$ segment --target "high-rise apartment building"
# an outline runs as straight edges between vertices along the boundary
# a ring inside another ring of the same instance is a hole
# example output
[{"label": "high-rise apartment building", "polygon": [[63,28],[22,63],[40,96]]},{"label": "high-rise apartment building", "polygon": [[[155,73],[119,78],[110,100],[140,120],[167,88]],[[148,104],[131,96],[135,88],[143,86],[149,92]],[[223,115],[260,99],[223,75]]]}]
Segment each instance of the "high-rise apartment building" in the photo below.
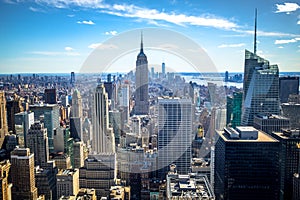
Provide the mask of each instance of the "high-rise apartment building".
[{"label": "high-rise apartment building", "polygon": [[6,100],[4,91],[0,91],[0,146],[1,148],[4,141],[5,136],[8,132],[7,120],[6,109]]},{"label": "high-rise apartment building", "polygon": [[215,158],[214,163],[215,169],[214,180],[215,184],[214,187],[216,198],[217,200],[228,199],[232,200],[251,199],[263,200],[268,199],[279,199],[279,189],[280,183],[279,178],[280,172],[279,168],[280,166],[278,150],[279,146],[279,141],[265,133],[257,130],[252,127],[243,127],[239,126],[235,129],[231,128],[224,128],[224,131],[217,131],[219,138],[216,143],[215,148]]},{"label": "high-rise apartment building", "polygon": [[0,193],[0,199],[3,200],[11,200],[12,196],[11,192],[12,184],[10,183],[8,178],[11,165],[9,161],[10,160],[5,160],[0,162],[0,188],[1,186]]},{"label": "high-rise apartment building", "polygon": [[26,199],[31,200],[35,200],[38,198],[38,194],[35,181],[34,164],[34,154],[30,153],[30,149],[28,148],[16,148],[15,150],[11,152],[11,180],[13,185],[12,190],[12,199],[15,200]]},{"label": "high-rise apartment building", "polygon": [[114,135],[108,130],[109,122],[108,101],[108,97],[104,87],[103,84],[97,86],[94,96],[94,103],[93,124],[94,127],[93,130],[94,135],[93,136],[92,151],[97,153],[106,152],[114,152],[115,147],[114,144]]},{"label": "high-rise apartment building", "polygon": [[34,112],[34,120],[36,121],[40,121],[42,117],[43,124],[44,122],[44,127],[47,128],[48,144],[49,148],[49,152],[52,153],[54,151],[53,138],[53,133],[55,128],[60,127],[59,120],[59,106],[55,104],[36,104],[30,106],[30,110]]},{"label": "high-rise apartment building", "polygon": [[135,84],[136,88],[135,89],[135,100],[134,113],[137,115],[147,115],[149,112],[149,103],[148,86],[149,80],[148,73],[149,75],[148,68],[148,63],[147,58],[143,50],[143,38],[141,35],[141,43],[140,52],[137,57],[136,63]]},{"label": "high-rise apartment building", "polygon": [[79,190],[79,169],[60,169],[57,174],[56,176],[57,180],[57,199],[58,199],[63,196],[67,197],[68,196],[76,196]]},{"label": "high-rise apartment building", "polygon": [[35,122],[35,123],[31,125],[30,129],[28,131],[27,140],[26,142],[27,146],[34,155],[34,159],[35,167],[39,165],[43,167],[45,166],[49,159],[49,152],[48,143],[47,130],[44,126],[44,124],[39,122]]},{"label": "high-rise apartment building", "polygon": [[192,103],[190,99],[170,98],[158,98],[158,167],[161,171],[162,175],[168,171],[168,166],[172,163],[176,164],[179,173],[187,174],[190,170],[191,156],[192,158],[191,152],[192,136]]},{"label": "high-rise apartment building", "polygon": [[290,77],[292,76],[285,76],[283,77],[279,77],[279,90],[280,102],[283,103],[287,103],[288,101],[289,95],[295,95],[299,94],[299,75],[298,77],[296,76]]},{"label": "high-rise apartment building", "polygon": [[279,153],[280,165],[280,183],[279,181],[280,189],[280,199],[292,199],[293,195],[293,178],[294,174],[299,172],[299,162],[300,154],[299,156],[300,150],[299,152],[300,142],[300,131],[298,130],[292,130],[284,129],[281,131],[275,131],[270,135],[279,141],[280,143]]}]

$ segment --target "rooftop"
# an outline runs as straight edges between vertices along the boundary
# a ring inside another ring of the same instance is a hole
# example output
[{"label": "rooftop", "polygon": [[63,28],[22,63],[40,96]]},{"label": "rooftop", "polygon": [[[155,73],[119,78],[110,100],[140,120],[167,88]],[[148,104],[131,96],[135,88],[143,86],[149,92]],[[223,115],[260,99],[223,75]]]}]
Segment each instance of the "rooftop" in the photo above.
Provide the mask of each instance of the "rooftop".
[{"label": "rooftop", "polygon": [[[220,131],[216,131],[223,140],[227,142],[278,142],[277,140],[267,134],[262,131],[258,130],[253,127],[245,126],[247,127],[240,126],[236,128],[240,130],[240,131],[233,130],[235,131],[234,137],[233,138],[230,134],[230,128],[228,131],[228,128]],[[242,132],[257,132],[257,137],[252,138],[254,139],[248,137],[246,138],[242,138],[238,135],[235,134],[239,134]],[[236,133],[237,132],[239,133]]]}]

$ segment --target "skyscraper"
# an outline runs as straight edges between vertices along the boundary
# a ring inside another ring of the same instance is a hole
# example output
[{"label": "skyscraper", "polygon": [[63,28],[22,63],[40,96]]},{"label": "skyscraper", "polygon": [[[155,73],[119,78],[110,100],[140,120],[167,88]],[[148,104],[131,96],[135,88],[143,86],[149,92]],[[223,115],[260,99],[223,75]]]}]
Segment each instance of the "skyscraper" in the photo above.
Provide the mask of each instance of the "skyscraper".
[{"label": "skyscraper", "polygon": [[137,57],[136,64],[135,85],[136,85],[135,96],[135,100],[134,113],[137,115],[147,115],[149,112],[149,104],[148,99],[149,101],[148,90],[148,85],[149,81],[148,72],[148,63],[146,55],[144,54],[143,47],[143,36],[141,36],[141,43],[140,52]]},{"label": "skyscraper", "polygon": [[256,55],[256,30],[257,18],[255,15],[255,22],[254,45],[254,53],[253,53],[245,49],[244,79],[243,86],[244,95],[243,96],[243,103],[242,118],[241,125],[253,125],[253,121],[254,115],[261,113],[268,114],[274,114],[278,115],[280,111],[279,104],[279,70],[277,65],[270,65],[268,61]]},{"label": "skyscraper", "polygon": [[82,118],[83,117],[82,110],[82,99],[80,93],[77,89],[75,89],[72,95],[72,101],[71,116],[74,117],[78,117]]},{"label": "skyscraper", "polygon": [[232,96],[227,96],[227,117],[226,124],[231,124],[231,127],[235,128],[236,126],[240,126],[241,124],[242,103],[242,98],[243,94],[242,92],[234,92]]},{"label": "skyscraper", "polygon": [[49,159],[48,139],[47,134],[47,130],[48,129],[44,128],[44,124],[39,122],[34,122],[36,123],[32,124],[28,132],[26,144],[27,144],[27,146],[34,155],[35,164],[36,166],[39,165],[43,167],[45,166]]},{"label": "skyscraper", "polygon": [[5,135],[6,135],[8,131],[6,110],[6,100],[4,91],[0,91],[0,146],[1,148],[4,141]]},{"label": "skyscraper", "polygon": [[45,89],[44,93],[45,97],[45,103],[50,104],[56,104],[57,102],[56,93],[56,89],[54,88],[50,88],[52,89]]},{"label": "skyscraper", "polygon": [[170,98],[158,98],[158,126],[159,130],[158,135],[158,168],[161,169],[161,175],[168,171],[168,166],[172,163],[176,164],[178,172],[183,174],[187,174],[190,168],[191,158],[192,130],[192,103],[190,99]]},{"label": "skyscraper", "polygon": [[293,178],[294,174],[300,172],[298,171],[299,159],[300,135],[300,131],[298,130],[293,130],[283,129],[282,131],[276,132],[275,131],[270,135],[273,137],[279,141],[280,141],[279,156],[281,162],[280,163],[280,195],[280,199],[292,199],[293,193]]},{"label": "skyscraper", "polygon": [[92,151],[97,153],[106,152],[114,152],[115,147],[114,144],[114,137],[108,129],[109,123],[108,101],[108,96],[106,92],[103,84],[97,86],[94,96],[94,103],[93,124],[93,133],[94,133],[92,145]]},{"label": "skyscraper", "polygon": [[30,110],[34,112],[34,119],[37,121],[39,121],[41,116],[43,116],[43,119],[44,127],[47,128],[47,132],[49,147],[49,151],[51,154],[54,150],[53,139],[53,135],[54,129],[60,126],[59,121],[59,106],[55,104],[35,104],[37,105],[32,105],[30,106]]},{"label": "skyscraper", "polygon": [[287,103],[288,101],[289,95],[292,94],[296,95],[299,94],[299,77],[292,77],[289,76],[285,77],[280,77],[279,80],[279,86],[280,102],[283,103]]},{"label": "skyscraper", "polygon": [[70,82],[71,84],[75,83],[75,72],[71,72],[71,77]]},{"label": "skyscraper", "polygon": [[26,147],[26,137],[28,133],[28,131],[31,125],[34,124],[34,114],[35,113],[26,111],[24,112],[23,112],[15,114],[15,126],[16,134],[18,141],[18,145],[23,148]]},{"label": "skyscraper", "polygon": [[278,140],[277,140],[263,132],[259,131],[252,127],[237,127],[236,130],[229,128],[224,128],[224,131],[217,131],[219,138],[216,143],[215,148],[215,164],[214,185],[216,200],[230,199],[231,200],[247,200],[254,199],[258,200],[273,199],[279,199],[279,187],[280,183],[279,178],[280,171],[279,170],[280,165],[278,152],[279,144]]},{"label": "skyscraper", "polygon": [[16,148],[15,150],[11,152],[11,180],[13,185],[12,190],[12,199],[15,200],[26,199],[31,200],[35,200],[38,198],[38,194],[35,181],[34,164],[34,154],[30,152],[29,148]]},{"label": "skyscraper", "polygon": [[163,61],[162,66],[162,76],[165,77],[166,73],[165,64]]}]

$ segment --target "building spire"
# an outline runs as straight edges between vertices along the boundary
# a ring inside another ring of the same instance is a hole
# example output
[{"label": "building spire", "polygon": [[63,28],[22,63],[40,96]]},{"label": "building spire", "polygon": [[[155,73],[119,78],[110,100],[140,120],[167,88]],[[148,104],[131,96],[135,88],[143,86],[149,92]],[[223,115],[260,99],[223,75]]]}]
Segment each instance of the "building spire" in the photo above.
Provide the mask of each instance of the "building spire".
[{"label": "building spire", "polygon": [[257,7],[255,10],[255,23],[254,38],[254,54],[256,55],[257,41]]},{"label": "building spire", "polygon": [[143,32],[141,30],[141,43],[140,52],[143,52]]}]

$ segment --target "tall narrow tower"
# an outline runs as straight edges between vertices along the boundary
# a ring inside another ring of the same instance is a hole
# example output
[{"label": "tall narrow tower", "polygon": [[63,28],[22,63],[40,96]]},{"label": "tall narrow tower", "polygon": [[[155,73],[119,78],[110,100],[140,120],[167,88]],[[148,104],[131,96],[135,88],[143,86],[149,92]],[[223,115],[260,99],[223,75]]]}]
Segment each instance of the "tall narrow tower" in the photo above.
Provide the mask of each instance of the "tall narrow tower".
[{"label": "tall narrow tower", "polygon": [[245,52],[244,76],[243,89],[243,103],[242,118],[241,125],[248,126],[253,125],[253,120],[255,115],[260,113],[265,114],[279,114],[280,111],[279,106],[279,70],[277,65],[270,65],[269,61],[256,55],[256,42],[257,10],[255,13],[255,22],[254,45],[254,53],[247,50]]},{"label": "tall narrow tower", "polygon": [[93,139],[92,150],[93,148],[93,153],[109,153],[114,152],[115,147],[114,142],[114,136],[112,130],[111,132],[108,126],[109,126],[109,122],[108,101],[108,95],[105,91],[104,85],[102,84],[97,86],[94,96],[94,104],[93,125],[94,125],[93,132],[94,134]]},{"label": "tall narrow tower", "polygon": [[136,64],[136,72],[135,76],[136,80],[135,84],[136,84],[135,98],[135,102],[134,113],[137,115],[147,115],[149,112],[149,104],[148,99],[149,101],[148,90],[148,84],[149,80],[148,75],[148,63],[146,55],[144,54],[143,47],[143,35],[141,35],[141,43],[140,52],[137,57]]},{"label": "tall narrow tower", "polygon": [[7,134],[8,130],[7,121],[6,104],[5,94],[4,91],[0,91],[0,149],[4,141],[5,134]]}]

